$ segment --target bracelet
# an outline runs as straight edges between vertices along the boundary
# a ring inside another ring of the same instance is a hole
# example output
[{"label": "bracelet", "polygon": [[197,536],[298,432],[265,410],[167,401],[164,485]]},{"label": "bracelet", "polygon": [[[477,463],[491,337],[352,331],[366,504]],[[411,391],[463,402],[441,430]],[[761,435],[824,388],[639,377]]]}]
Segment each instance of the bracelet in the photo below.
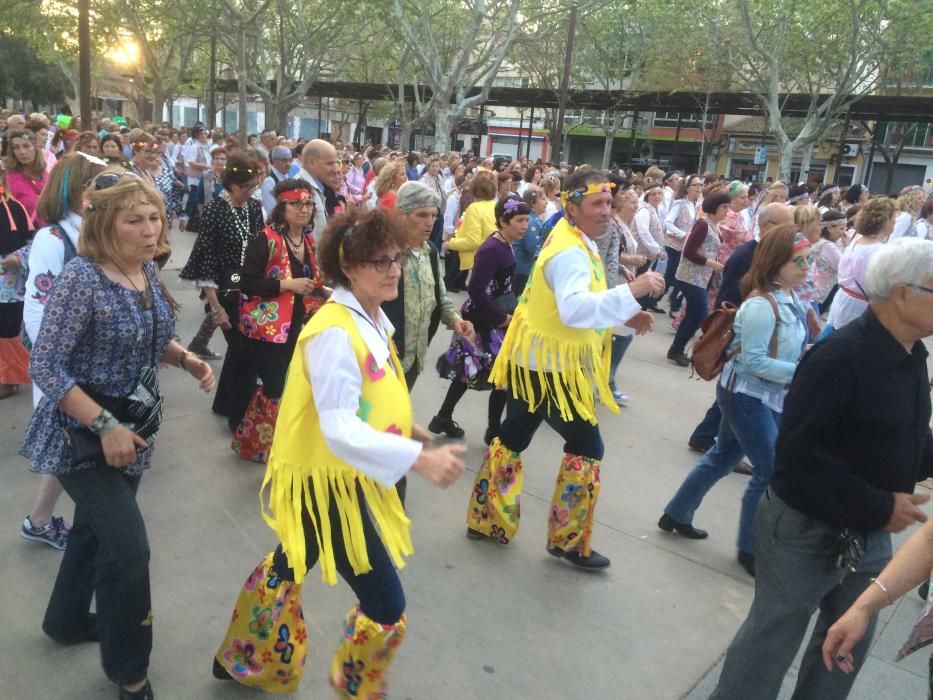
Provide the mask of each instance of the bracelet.
[{"label": "bracelet", "polygon": [[102,437],[119,425],[119,421],[107,409],[102,409],[100,413],[91,423],[88,427],[95,434]]},{"label": "bracelet", "polygon": [[888,605],[893,605],[894,601],[891,597],[889,590],[879,579],[875,578],[871,578],[870,582],[878,587],[885,593],[888,600]]}]

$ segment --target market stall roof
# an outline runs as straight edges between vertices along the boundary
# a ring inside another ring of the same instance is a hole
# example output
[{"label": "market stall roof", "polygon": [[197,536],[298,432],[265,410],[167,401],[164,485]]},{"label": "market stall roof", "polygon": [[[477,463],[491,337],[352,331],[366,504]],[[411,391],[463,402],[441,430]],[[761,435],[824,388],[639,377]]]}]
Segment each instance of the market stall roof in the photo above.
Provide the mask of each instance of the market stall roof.
[{"label": "market stall roof", "polygon": [[[695,113],[700,111],[700,105],[709,105],[708,111],[713,114],[762,115],[762,109],[759,100],[750,93],[733,92],[645,91],[572,90],[568,92],[567,108],[573,110],[669,112]],[[933,119],[933,95],[868,95],[857,100],[848,111],[852,120],[870,120],[883,119],[890,122],[925,122]],[[357,100],[394,100],[399,88],[396,84],[376,83],[337,82],[313,82],[308,91],[308,96]],[[505,106],[520,108],[556,108],[558,104],[558,90],[516,87],[492,87],[484,104],[488,107]],[[810,105],[810,96],[802,94],[782,95],[783,117],[805,116]],[[217,90],[236,92],[236,80],[217,81]],[[404,85],[405,102],[415,102],[415,94],[413,86]],[[430,100],[430,88],[418,86],[422,100]],[[478,94],[479,90],[474,88],[468,94]]]}]

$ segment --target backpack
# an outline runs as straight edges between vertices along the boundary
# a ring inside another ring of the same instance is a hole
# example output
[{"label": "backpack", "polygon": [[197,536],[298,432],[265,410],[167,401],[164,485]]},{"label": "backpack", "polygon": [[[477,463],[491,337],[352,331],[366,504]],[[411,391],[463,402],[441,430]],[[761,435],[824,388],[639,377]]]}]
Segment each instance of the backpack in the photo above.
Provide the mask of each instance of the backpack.
[{"label": "backpack", "polygon": [[[692,347],[691,353],[692,373],[707,381],[715,380],[720,374],[725,364],[739,354],[741,347],[736,347],[730,352],[729,347],[735,336],[733,327],[738,308],[730,302],[723,302],[721,307],[708,316],[701,325],[702,334]],[[777,330],[780,317],[777,304],[772,294],[763,295],[770,301],[775,317],[775,327],[769,345],[768,355],[775,359],[777,352]]]}]

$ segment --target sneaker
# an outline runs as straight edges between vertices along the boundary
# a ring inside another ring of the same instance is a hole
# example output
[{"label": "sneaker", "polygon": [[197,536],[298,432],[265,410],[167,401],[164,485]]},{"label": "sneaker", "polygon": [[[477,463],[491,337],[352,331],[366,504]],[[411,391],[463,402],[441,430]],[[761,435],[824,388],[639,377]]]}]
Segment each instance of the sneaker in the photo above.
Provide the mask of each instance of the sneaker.
[{"label": "sneaker", "polygon": [[63,531],[65,524],[62,518],[54,518],[48,523],[38,528],[34,527],[28,515],[27,515],[23,522],[21,529],[21,536],[28,540],[39,542],[43,542],[59,550],[64,550],[66,547],[68,534],[71,528]]},{"label": "sneaker", "polygon": [[429,424],[427,429],[436,434],[445,433],[448,437],[456,439],[464,438],[465,432],[453,419],[439,415],[435,415]]},{"label": "sneaker", "polygon": [[208,347],[204,347],[188,346],[187,350],[200,359],[207,361],[218,360],[222,359],[223,355],[215,352]]}]

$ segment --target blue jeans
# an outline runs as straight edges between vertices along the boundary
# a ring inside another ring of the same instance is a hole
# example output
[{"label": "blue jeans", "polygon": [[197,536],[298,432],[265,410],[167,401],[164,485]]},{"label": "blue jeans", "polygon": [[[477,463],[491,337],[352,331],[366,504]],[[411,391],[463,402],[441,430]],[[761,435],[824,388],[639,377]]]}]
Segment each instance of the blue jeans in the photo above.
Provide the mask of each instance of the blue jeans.
[{"label": "blue jeans", "polygon": [[768,408],[758,399],[739,393],[733,393],[717,384],[717,401],[722,412],[722,419],[715,444],[697,463],[665,508],[665,514],[679,523],[692,523],[696,511],[705,495],[719,480],[733,471],[745,454],[753,464],[753,474],[743,496],[739,523],[738,550],[752,555],[755,551],[755,531],[754,524],[756,509],[763,493],[768,486],[773,469],[776,440],[780,418],[780,414]]},{"label": "blue jeans", "polygon": [[609,379],[610,388],[614,391],[616,390],[615,377],[618,367],[628,348],[634,339],[634,335],[613,335],[612,340]]},{"label": "blue jeans", "polygon": [[685,315],[678,329],[673,342],[670,347],[670,352],[679,353],[684,353],[686,346],[698,329],[708,314],[708,296],[707,289],[678,280],[677,283],[687,304]]}]

